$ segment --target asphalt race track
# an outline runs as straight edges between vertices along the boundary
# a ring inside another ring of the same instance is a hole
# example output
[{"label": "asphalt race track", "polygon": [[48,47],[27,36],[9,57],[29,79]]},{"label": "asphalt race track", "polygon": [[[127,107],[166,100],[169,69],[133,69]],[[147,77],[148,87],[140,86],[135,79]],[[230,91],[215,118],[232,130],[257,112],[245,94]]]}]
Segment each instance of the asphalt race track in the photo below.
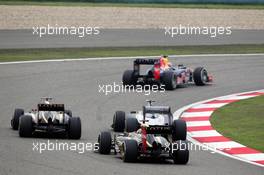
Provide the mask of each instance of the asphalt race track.
[{"label": "asphalt race track", "polygon": [[[198,101],[214,97],[238,92],[263,89],[264,61],[264,55],[252,56],[224,56],[192,57],[178,58],[171,62],[178,63],[182,63],[192,67],[203,65],[214,75],[215,82],[212,86],[199,87],[191,86],[187,88],[182,88],[164,93],[153,93],[148,96],[141,94],[131,93],[121,94],[113,93],[107,96],[98,92],[98,84],[112,84],[112,82],[120,82],[122,73],[125,69],[132,68],[132,60],[79,61],[75,62],[57,62],[24,64],[0,65],[0,109],[1,113],[0,122],[0,175],[19,174],[19,175],[38,174],[61,174],[66,175],[70,174],[81,175],[106,174],[111,175],[133,175],[137,174],[152,175],[169,174],[174,175],[179,174],[214,175],[218,174],[241,175],[264,175],[264,168],[249,164],[217,154],[213,154],[208,151],[190,151],[190,162],[186,166],[182,165],[175,165],[170,162],[157,162],[123,163],[119,157],[114,155],[102,155],[92,152],[87,152],[80,154],[76,152],[66,151],[47,151],[41,154],[37,152],[32,151],[32,142],[37,141],[47,142],[47,139],[43,138],[23,139],[18,137],[18,132],[10,129],[10,119],[13,113],[14,107],[22,107],[26,109],[31,109],[38,101],[41,96],[52,96],[59,102],[66,103],[73,112],[73,115],[77,115],[81,117],[82,121],[82,139],[79,141],[88,142],[96,142],[99,131],[109,129],[112,121],[112,117],[115,110],[123,110],[128,111],[140,109],[147,99],[152,99],[161,104],[172,106],[173,111],[185,105]],[[61,138],[59,141],[66,142],[70,142]]]},{"label": "asphalt race track", "polygon": [[19,48],[55,48],[78,47],[123,47],[158,46],[173,46],[196,45],[214,45],[237,44],[263,44],[264,38],[264,30],[241,30],[233,29],[231,35],[219,35],[214,38],[209,35],[197,35],[193,34],[187,35],[176,35],[172,38],[169,34],[165,35],[165,29],[101,29],[99,35],[86,36],[82,38],[77,37],[79,36],[59,35],[45,35],[40,38],[39,35],[33,34],[33,30],[0,30],[0,49]]}]

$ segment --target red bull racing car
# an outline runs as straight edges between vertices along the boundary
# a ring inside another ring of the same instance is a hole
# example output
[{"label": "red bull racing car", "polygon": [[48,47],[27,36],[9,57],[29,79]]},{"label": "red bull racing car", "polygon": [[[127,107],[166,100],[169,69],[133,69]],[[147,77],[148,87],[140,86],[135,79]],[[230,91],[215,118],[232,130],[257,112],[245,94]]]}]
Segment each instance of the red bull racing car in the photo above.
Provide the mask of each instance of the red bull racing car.
[{"label": "red bull racing car", "polygon": [[[166,90],[173,90],[179,86],[188,84],[193,83],[198,86],[202,86],[207,84],[213,80],[212,76],[208,74],[207,70],[202,67],[198,67],[193,70],[181,64],[177,66],[172,66],[167,60],[166,55],[160,59],[138,59],[134,60],[133,70],[127,70],[123,73],[122,82],[123,80],[123,85],[127,87],[139,84],[160,84],[164,85]],[[143,65],[153,65],[142,74],[140,68]]]}]

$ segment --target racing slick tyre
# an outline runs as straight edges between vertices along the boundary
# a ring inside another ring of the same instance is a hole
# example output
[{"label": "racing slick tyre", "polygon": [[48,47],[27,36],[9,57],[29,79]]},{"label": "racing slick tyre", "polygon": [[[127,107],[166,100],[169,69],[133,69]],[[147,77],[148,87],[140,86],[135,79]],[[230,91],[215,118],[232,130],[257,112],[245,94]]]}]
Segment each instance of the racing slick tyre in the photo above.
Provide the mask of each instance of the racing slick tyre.
[{"label": "racing slick tyre", "polygon": [[68,133],[68,137],[71,139],[80,139],[81,137],[81,121],[79,117],[73,117],[69,118],[69,124]]},{"label": "racing slick tyre", "polygon": [[136,83],[136,79],[134,75],[134,71],[132,70],[127,70],[123,73],[122,82],[123,80],[123,85],[135,85]]},{"label": "racing slick tyre", "polygon": [[104,131],[105,132],[101,132],[98,137],[99,149],[99,153],[102,154],[110,154],[112,145],[112,141],[111,134],[110,132]]},{"label": "racing slick tyre", "polygon": [[173,160],[175,164],[187,164],[189,160],[189,152],[188,145],[186,141],[181,140],[179,141],[175,141],[177,142],[173,143],[172,156]]},{"label": "racing slick tyre", "polygon": [[135,162],[137,161],[138,153],[138,145],[136,140],[125,140],[123,146],[123,152],[124,150],[123,157],[123,161],[126,162]]},{"label": "racing slick tyre", "polygon": [[172,139],[173,141],[182,140],[186,140],[187,130],[186,126],[186,122],[182,120],[174,120],[173,122],[172,129],[173,127],[172,132]]},{"label": "racing slick tyre", "polygon": [[199,67],[195,68],[195,69],[193,73],[193,79],[195,83],[197,86],[201,86],[205,85],[208,80],[208,74],[206,70],[207,69],[205,69],[202,67]]},{"label": "racing slick tyre", "polygon": [[125,123],[125,131],[128,132],[133,132],[137,131],[140,127],[138,120],[136,118],[128,117],[130,118],[126,118]]},{"label": "racing slick tyre", "polygon": [[72,111],[70,110],[65,110],[65,113],[70,117],[74,116],[72,115]]},{"label": "racing slick tyre", "polygon": [[11,120],[11,126],[13,130],[18,130],[19,124],[19,119],[23,114],[24,116],[24,110],[22,109],[17,108],[16,110],[15,108],[14,114]]},{"label": "racing slick tyre", "polygon": [[20,117],[19,126],[19,136],[22,137],[31,137],[33,132],[33,130],[32,117],[27,115],[23,115]]},{"label": "racing slick tyre", "polygon": [[168,90],[172,90],[176,89],[177,85],[177,76],[174,72],[170,71],[166,71],[163,73],[162,80],[163,84],[165,85],[165,89]]},{"label": "racing slick tyre", "polygon": [[113,118],[113,124],[112,126],[114,131],[117,132],[123,132],[125,128],[125,116],[126,118],[125,113],[124,111],[116,111]]}]

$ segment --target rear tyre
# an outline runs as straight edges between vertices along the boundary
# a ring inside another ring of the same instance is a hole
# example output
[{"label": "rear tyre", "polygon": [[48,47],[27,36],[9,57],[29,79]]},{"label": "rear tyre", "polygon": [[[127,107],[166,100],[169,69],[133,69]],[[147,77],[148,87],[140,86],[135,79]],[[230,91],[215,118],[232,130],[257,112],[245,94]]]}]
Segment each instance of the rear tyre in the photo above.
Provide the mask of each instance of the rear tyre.
[{"label": "rear tyre", "polygon": [[18,130],[19,124],[19,119],[23,114],[24,116],[24,110],[22,109],[17,108],[16,110],[15,108],[14,114],[11,120],[11,126],[13,130]]},{"label": "rear tyre", "polygon": [[102,154],[110,154],[112,145],[112,141],[111,134],[110,132],[104,131],[105,132],[101,132],[98,137],[99,149],[99,153]]},{"label": "rear tyre", "polygon": [[80,139],[81,137],[81,121],[79,117],[71,117],[70,119],[69,117],[69,122],[68,135],[70,139]]},{"label": "rear tyre", "polygon": [[113,118],[113,124],[112,126],[114,131],[117,132],[123,132],[125,128],[125,112],[121,111],[116,111]]},{"label": "rear tyre", "polygon": [[138,120],[136,118],[132,118],[132,117],[130,118],[126,118],[125,123],[125,131],[128,132],[133,132],[137,131],[140,127]]},{"label": "rear tyre", "polygon": [[168,90],[172,90],[176,89],[177,85],[177,76],[174,72],[170,71],[166,71],[163,73],[162,80],[163,84],[165,85],[165,89]]},{"label": "rear tyre", "polygon": [[188,145],[186,141],[179,140],[181,141],[176,141],[173,145],[174,147],[172,155],[174,163],[177,164],[187,164],[189,160],[189,154]]},{"label": "rear tyre", "polygon": [[137,141],[133,140],[126,140],[124,141],[123,150],[124,148],[123,152],[124,150],[123,157],[123,161],[126,162],[135,162],[137,161],[138,153],[138,146]]},{"label": "rear tyre", "polygon": [[122,82],[123,80],[123,85],[135,85],[136,83],[136,79],[134,75],[134,71],[132,70],[127,70],[123,73]]},{"label": "rear tyre", "polygon": [[197,86],[201,86],[205,85],[208,80],[208,74],[206,70],[207,69],[205,69],[202,67],[198,67],[194,70],[193,75],[193,79],[195,83]]},{"label": "rear tyre", "polygon": [[182,140],[186,140],[187,133],[186,122],[182,120],[175,120],[173,121],[172,132],[172,139],[173,141]]},{"label": "rear tyre", "polygon": [[65,110],[65,113],[70,117],[74,116],[72,115],[72,111],[70,110]]},{"label": "rear tyre", "polygon": [[23,115],[20,117],[19,126],[19,136],[22,137],[31,137],[33,132],[33,130],[32,117],[27,115]]}]

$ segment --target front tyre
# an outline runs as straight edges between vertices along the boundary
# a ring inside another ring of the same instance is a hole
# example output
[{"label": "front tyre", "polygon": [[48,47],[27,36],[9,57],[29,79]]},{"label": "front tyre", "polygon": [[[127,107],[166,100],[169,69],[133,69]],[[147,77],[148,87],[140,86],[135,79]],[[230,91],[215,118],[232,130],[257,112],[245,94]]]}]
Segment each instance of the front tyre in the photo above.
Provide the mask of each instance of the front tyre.
[{"label": "front tyre", "polygon": [[205,82],[208,82],[208,74],[206,70],[207,69],[205,69],[202,67],[198,67],[194,70],[193,75],[193,79],[196,85],[199,86],[203,86],[207,83]]},{"label": "front tyre", "polygon": [[70,139],[80,139],[81,137],[81,121],[79,117],[71,117],[70,119],[69,117],[69,122],[68,135]]},{"label": "front tyre", "polygon": [[127,119],[126,117],[125,124],[125,131],[128,132],[133,132],[137,131],[140,127],[140,125],[137,119],[136,118],[128,117]]},{"label": "front tyre", "polygon": [[113,118],[113,124],[112,126],[114,131],[117,132],[123,132],[125,128],[125,112],[123,111],[116,111]]}]

